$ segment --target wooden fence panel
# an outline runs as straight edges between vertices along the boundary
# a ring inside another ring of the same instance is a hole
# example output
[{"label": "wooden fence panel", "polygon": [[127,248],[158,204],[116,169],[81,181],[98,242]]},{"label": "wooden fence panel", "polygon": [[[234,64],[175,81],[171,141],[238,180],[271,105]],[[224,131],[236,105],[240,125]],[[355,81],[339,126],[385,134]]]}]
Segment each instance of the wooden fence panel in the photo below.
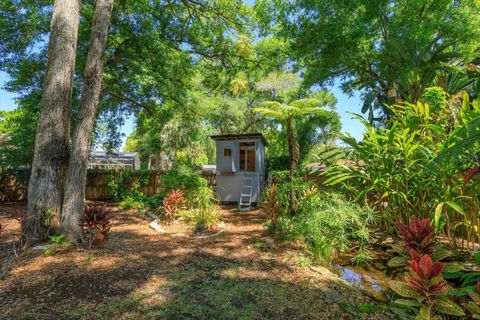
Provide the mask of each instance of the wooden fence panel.
[{"label": "wooden fence panel", "polygon": [[[108,185],[109,177],[112,173],[109,171],[95,169],[90,171],[87,175],[85,195],[87,200],[110,200],[112,196],[109,191]],[[0,188],[0,192],[6,193],[4,201],[23,201],[27,199],[28,181],[17,181],[14,176],[7,176],[4,180],[6,185]],[[152,196],[161,193],[161,176],[164,171],[150,171],[149,183],[139,188],[139,191],[148,196]],[[208,182],[208,186],[215,186],[216,182],[215,174],[202,172],[201,174]],[[137,182],[140,176],[135,176],[132,178],[127,180],[125,184],[127,188],[132,188],[133,183]]]}]

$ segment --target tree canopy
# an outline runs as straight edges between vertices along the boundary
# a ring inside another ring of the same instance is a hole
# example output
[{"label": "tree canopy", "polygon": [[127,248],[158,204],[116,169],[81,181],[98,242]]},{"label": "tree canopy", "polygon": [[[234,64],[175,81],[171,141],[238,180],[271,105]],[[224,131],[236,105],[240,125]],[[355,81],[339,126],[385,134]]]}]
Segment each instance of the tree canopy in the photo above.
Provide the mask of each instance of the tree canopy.
[{"label": "tree canopy", "polygon": [[319,85],[323,86],[332,84],[337,80],[341,81],[342,89],[349,94],[360,89],[364,95],[364,103],[363,112],[377,108],[383,108],[385,103],[394,101],[388,97],[414,102],[421,97],[426,88],[435,85],[441,85],[451,95],[463,90],[469,90],[474,95],[478,94],[478,69],[470,64],[478,63],[480,4],[474,0],[439,0],[393,1],[389,0],[373,1],[366,0],[350,1],[293,1],[259,0],[256,5],[256,12],[265,33],[287,38],[293,61],[305,80],[305,86]]}]

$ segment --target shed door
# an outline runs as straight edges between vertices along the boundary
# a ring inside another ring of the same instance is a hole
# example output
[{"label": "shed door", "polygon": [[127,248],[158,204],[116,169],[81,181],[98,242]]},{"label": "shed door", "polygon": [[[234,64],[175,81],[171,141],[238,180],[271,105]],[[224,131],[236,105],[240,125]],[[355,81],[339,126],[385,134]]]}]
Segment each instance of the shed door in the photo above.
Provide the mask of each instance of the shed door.
[{"label": "shed door", "polygon": [[240,171],[244,171],[255,172],[256,170],[256,160],[255,143],[253,142],[244,142],[240,143],[240,153],[239,157],[240,163]]}]

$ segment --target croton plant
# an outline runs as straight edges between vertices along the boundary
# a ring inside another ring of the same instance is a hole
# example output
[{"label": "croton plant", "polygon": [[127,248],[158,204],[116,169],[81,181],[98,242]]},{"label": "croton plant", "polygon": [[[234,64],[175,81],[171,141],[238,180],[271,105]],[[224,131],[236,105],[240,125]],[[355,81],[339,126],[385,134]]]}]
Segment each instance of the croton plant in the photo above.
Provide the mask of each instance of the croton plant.
[{"label": "croton plant", "polygon": [[410,260],[408,260],[409,272],[405,277],[403,281],[389,281],[390,288],[403,298],[395,300],[395,303],[412,307],[419,307],[419,312],[416,318],[418,320],[427,320],[431,319],[433,313],[437,313],[458,316],[466,315],[461,307],[450,299],[447,294],[448,286],[446,281],[442,278],[441,274],[445,266],[445,262],[434,262],[428,253],[421,254],[412,248],[410,254]]},{"label": "croton plant", "polygon": [[[453,252],[444,248],[444,247],[437,243],[434,230],[429,218],[420,219],[416,217],[412,217],[411,222],[407,225],[397,222],[395,226],[401,242],[393,244],[389,252],[395,256],[388,262],[388,266],[393,267],[406,267],[413,251],[421,255],[429,255],[433,262],[439,262],[452,256]],[[443,267],[443,272],[455,272],[462,269],[462,265],[455,262],[446,262]]]}]

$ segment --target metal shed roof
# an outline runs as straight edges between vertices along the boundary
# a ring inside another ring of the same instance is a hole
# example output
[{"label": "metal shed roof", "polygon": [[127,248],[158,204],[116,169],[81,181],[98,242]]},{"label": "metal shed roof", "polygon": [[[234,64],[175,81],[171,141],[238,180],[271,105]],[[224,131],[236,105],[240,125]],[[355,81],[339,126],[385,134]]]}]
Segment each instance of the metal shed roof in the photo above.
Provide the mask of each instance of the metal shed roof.
[{"label": "metal shed roof", "polygon": [[219,135],[215,135],[209,136],[214,140],[241,140],[256,139],[260,139],[266,147],[268,143],[265,137],[260,133],[248,133],[246,134],[231,134]]}]

